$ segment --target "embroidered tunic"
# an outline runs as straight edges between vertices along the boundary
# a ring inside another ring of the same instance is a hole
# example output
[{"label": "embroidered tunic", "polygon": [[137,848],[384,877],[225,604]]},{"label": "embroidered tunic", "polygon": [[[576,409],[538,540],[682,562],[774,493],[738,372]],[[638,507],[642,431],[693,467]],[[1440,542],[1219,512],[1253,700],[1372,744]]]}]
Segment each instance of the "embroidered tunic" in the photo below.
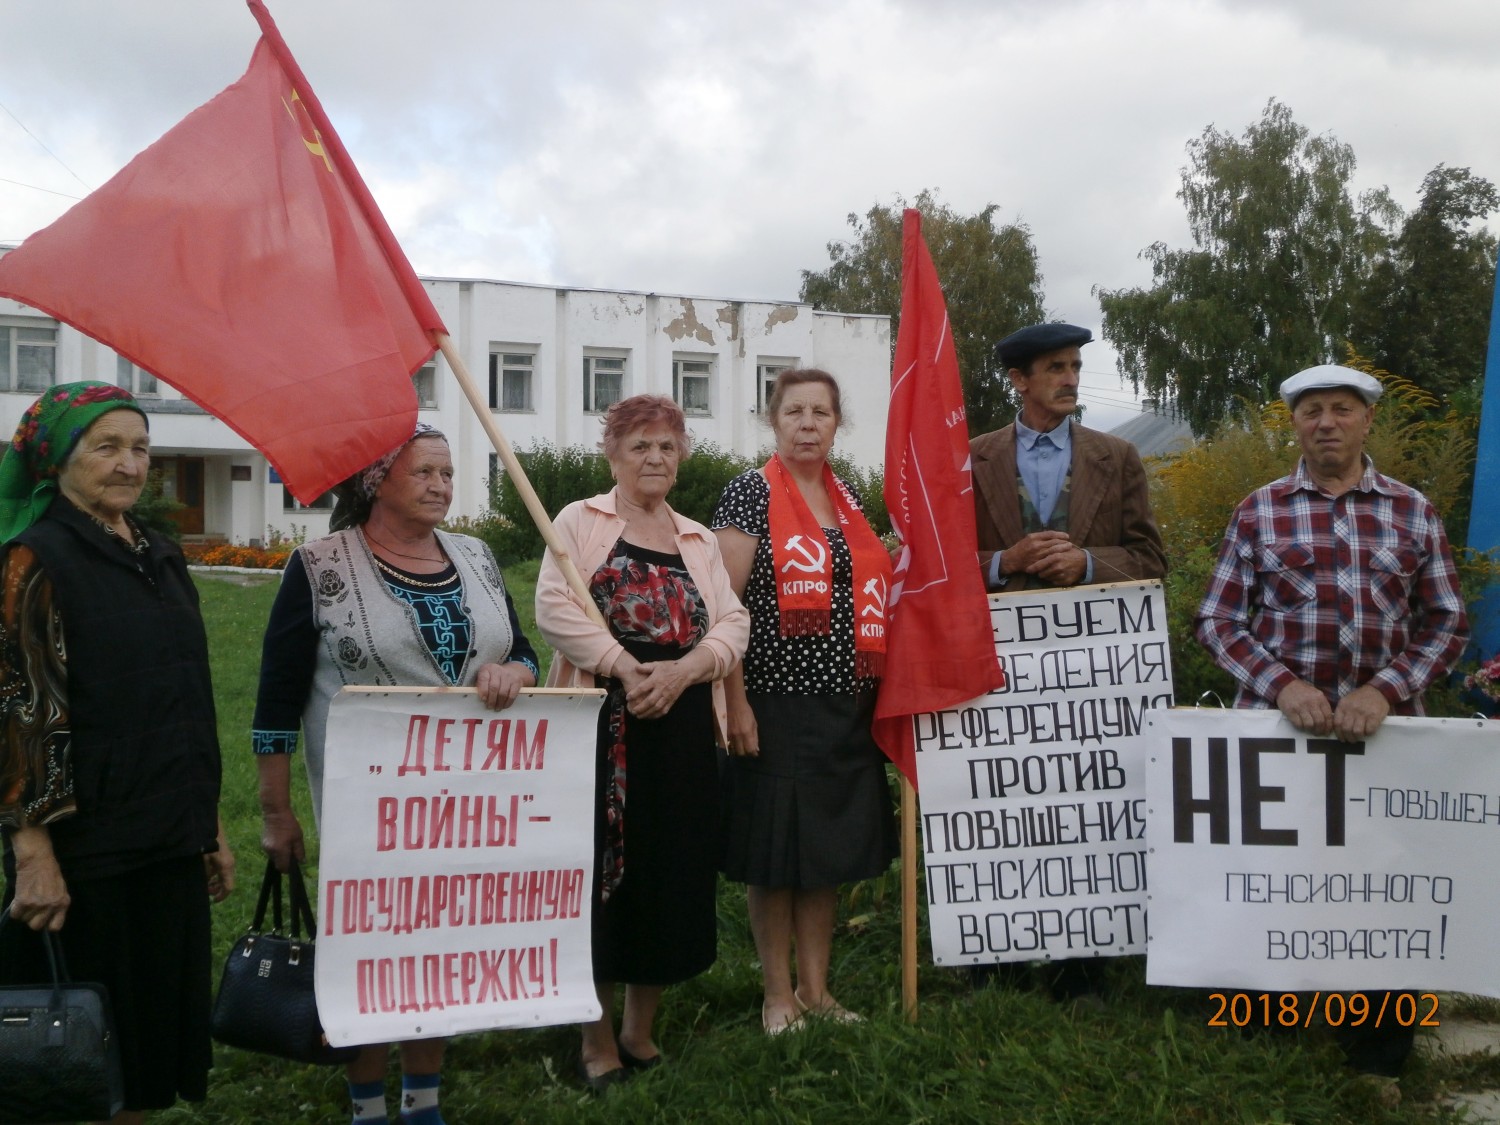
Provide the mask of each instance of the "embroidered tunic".
[{"label": "embroidered tunic", "polygon": [[514,607],[491,551],[480,539],[437,531],[438,540],[456,572],[456,592],[449,592],[445,575],[404,575],[378,563],[358,530],[347,530],[302,546],[289,561],[266,632],[252,742],[256,753],[290,753],[296,748],[298,720],[306,735],[308,775],[320,806],[323,749],[328,705],[342,685],[472,686],[480,665],[514,660],[538,671],[534,650],[521,632]]}]

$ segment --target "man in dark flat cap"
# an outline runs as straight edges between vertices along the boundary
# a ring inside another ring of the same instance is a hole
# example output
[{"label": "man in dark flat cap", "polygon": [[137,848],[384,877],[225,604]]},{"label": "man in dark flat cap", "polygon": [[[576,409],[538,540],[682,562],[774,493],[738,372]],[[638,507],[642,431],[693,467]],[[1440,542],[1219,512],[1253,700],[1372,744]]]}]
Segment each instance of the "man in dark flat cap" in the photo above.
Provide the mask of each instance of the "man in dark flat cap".
[{"label": "man in dark flat cap", "polygon": [[[1000,341],[995,350],[1022,402],[1016,422],[970,441],[980,564],[991,592],[1157,578],[1165,573],[1165,552],[1150,508],[1146,474],[1139,454],[1129,442],[1074,423],[1083,345],[1092,340],[1089,330],[1060,322],[1025,327]],[[1069,959],[1052,966],[1051,990],[1057,998],[1099,1004],[1100,978],[1095,960]],[[976,984],[998,976],[1015,982],[1020,969],[977,966],[971,976]]]},{"label": "man in dark flat cap", "polygon": [[1093,339],[1088,329],[1062,323],[1045,323],[1021,329],[1000,341],[995,350],[1022,402],[1016,422],[970,441],[980,563],[991,591],[1156,578],[1165,573],[1165,552],[1150,508],[1145,471],[1139,455],[1131,443],[1073,422],[1081,364],[1080,347]]}]

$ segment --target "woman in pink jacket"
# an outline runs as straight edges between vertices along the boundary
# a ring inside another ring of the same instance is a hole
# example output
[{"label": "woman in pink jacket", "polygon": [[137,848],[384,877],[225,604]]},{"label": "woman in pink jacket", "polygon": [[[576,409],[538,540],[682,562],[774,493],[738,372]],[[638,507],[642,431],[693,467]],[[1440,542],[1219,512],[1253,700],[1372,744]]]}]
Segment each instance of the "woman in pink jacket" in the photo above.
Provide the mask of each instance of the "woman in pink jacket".
[{"label": "woman in pink jacket", "polygon": [[[662,1058],[651,1031],[664,986],[693,977],[716,959],[716,866],[719,852],[715,696],[748,644],[749,617],[733,592],[712,531],[673,512],[665,500],[692,445],[680,406],[664,396],[640,395],[612,405],[604,420],[603,449],[617,485],[611,492],[568,505],[557,517],[556,528],[608,625],[602,628],[588,616],[549,552],[537,582],[536,625],[556,651],[548,686],[605,686],[610,693],[601,712],[597,747],[596,840],[600,876],[594,888],[593,960],[602,1018],[584,1027],[578,1074],[588,1088],[600,1093],[635,1070],[657,1066]],[[612,1014],[615,982],[626,983],[624,1011],[617,1037]]]}]

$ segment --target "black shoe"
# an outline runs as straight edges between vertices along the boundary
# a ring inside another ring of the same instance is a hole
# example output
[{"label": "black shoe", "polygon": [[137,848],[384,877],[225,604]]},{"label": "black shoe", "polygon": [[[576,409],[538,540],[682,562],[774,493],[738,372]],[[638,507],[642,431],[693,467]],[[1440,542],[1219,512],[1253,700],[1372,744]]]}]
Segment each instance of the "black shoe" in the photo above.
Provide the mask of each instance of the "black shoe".
[{"label": "black shoe", "polygon": [[1050,967],[1049,991],[1055,1001],[1069,1005],[1082,1000],[1084,1009],[1100,1010],[1104,1005],[1107,992],[1103,959],[1070,958],[1055,962]]},{"label": "black shoe", "polygon": [[577,1066],[577,1075],[584,1086],[591,1094],[602,1095],[626,1080],[628,1076],[627,1070],[623,1066],[614,1068],[597,1075],[590,1075],[584,1060],[580,1057]]},{"label": "black shoe", "polygon": [[648,1058],[643,1058],[636,1056],[619,1044],[617,1048],[619,1056],[625,1068],[631,1071],[644,1071],[653,1069],[661,1065],[664,1059],[660,1053]]}]

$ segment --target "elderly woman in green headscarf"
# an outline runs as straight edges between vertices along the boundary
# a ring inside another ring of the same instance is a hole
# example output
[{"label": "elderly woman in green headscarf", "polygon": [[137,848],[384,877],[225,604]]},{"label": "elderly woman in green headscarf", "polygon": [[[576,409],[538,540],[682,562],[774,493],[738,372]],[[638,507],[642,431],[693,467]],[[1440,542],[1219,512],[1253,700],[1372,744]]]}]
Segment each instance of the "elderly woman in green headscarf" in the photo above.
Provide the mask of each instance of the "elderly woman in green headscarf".
[{"label": "elderly woman in green headscarf", "polygon": [[146,1110],[205,1097],[210,1062],[210,901],[220,901],[233,888],[234,864],[218,818],[220,762],[206,638],[194,586],[178,547],[129,515],[146,482],[150,451],[146,417],[126,390],[102,383],[78,382],[51,387],[27,410],[0,462],[0,820],[6,887],[3,908],[19,925],[0,926],[0,980],[21,984],[46,977],[44,945],[28,929],[58,934],[73,978],[103,982],[110,989],[125,1078],[125,1103],[115,1122],[142,1121]]}]

